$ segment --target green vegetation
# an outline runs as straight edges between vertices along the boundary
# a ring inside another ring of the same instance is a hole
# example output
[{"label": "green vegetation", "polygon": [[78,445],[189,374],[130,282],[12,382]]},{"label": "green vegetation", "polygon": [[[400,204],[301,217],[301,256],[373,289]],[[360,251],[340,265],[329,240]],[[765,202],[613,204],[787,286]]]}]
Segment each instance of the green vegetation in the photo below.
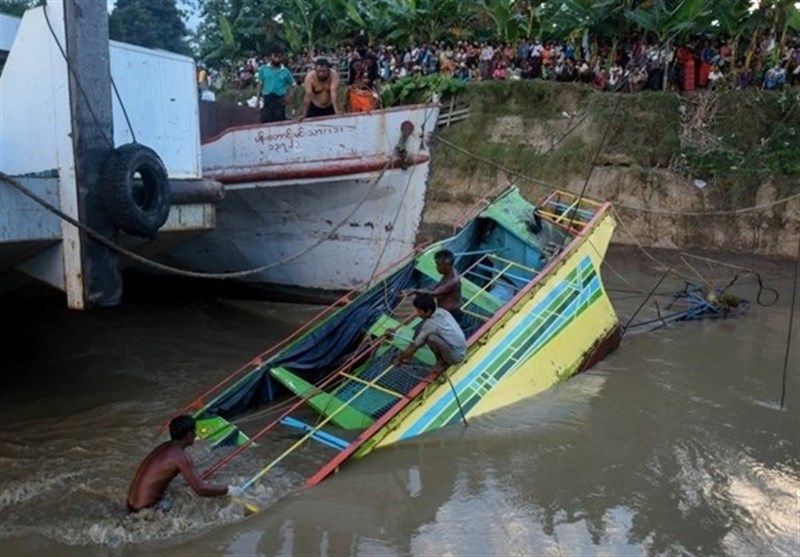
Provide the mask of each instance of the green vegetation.
[{"label": "green vegetation", "polygon": [[[557,39],[580,43],[594,56],[601,45],[616,49],[620,41],[633,34],[644,31],[649,42],[680,41],[699,31],[713,39],[721,38],[729,42],[735,58],[741,57],[749,61],[762,39],[776,36],[779,48],[773,52],[778,56],[790,35],[800,31],[800,13],[793,3],[783,0],[762,0],[754,11],[751,0],[730,0],[715,2],[704,0],[565,0],[557,3],[528,0],[319,0],[197,0],[201,11],[201,22],[196,35],[197,55],[205,62],[225,65],[244,58],[275,43],[281,44],[294,53],[336,49],[343,44],[351,42],[357,33],[364,32],[376,43],[392,44],[400,48],[438,41],[474,41],[489,40],[509,42],[524,38]],[[227,39],[226,25],[232,30]]]},{"label": "green vegetation", "polygon": [[0,13],[3,13],[17,17],[21,17],[25,10],[36,5],[37,0],[2,0],[0,3]]},{"label": "green vegetation", "polygon": [[[564,177],[582,175],[588,172],[606,129],[607,135],[599,163],[610,159],[619,160],[623,164],[645,167],[666,166],[679,147],[679,130],[677,118],[678,96],[668,93],[646,93],[634,95],[595,93],[591,87],[582,84],[524,80],[470,84],[467,89],[470,107],[470,118],[464,123],[441,131],[444,138],[505,168],[545,181],[563,181]],[[437,153],[436,167],[462,169],[464,173],[486,172],[485,164],[463,153],[442,147]],[[520,120],[521,129],[505,139],[494,140],[498,117],[510,116]]]},{"label": "green vegetation", "polygon": [[729,92],[720,96],[717,112],[708,128],[708,133],[717,140],[714,145],[705,149],[687,148],[684,152],[689,171],[694,175],[722,186],[721,191],[726,193],[725,200],[732,206],[745,206],[754,204],[759,187],[765,182],[771,180],[777,189],[779,198],[800,191],[800,95],[797,91],[773,92],[755,90],[748,92]]},{"label": "green vegetation", "polygon": [[384,107],[423,103],[429,102],[437,95],[442,102],[465,88],[465,82],[439,74],[430,75],[408,76],[395,80],[384,86],[381,92],[381,100]]},{"label": "green vegetation", "polygon": [[632,95],[626,94],[595,94],[589,99],[588,108],[594,125],[603,130],[608,126],[609,131],[602,152],[623,155],[632,159],[634,164],[644,167],[665,167],[669,165],[674,154],[680,150],[679,123],[677,116],[680,99],[675,93],[644,91]]},{"label": "green vegetation", "polygon": [[109,17],[109,34],[111,39],[129,43],[149,48],[156,48],[184,54],[190,54],[190,49],[185,39],[188,32],[183,21],[184,15],[177,7],[176,0],[116,0],[115,6]]},{"label": "green vegetation", "polygon": [[[653,187],[659,186],[647,178],[653,168],[672,168],[690,178],[700,178],[715,186],[716,203],[720,208],[751,206],[761,185],[771,180],[781,197],[800,192],[800,93],[792,89],[785,92],[745,91],[710,92],[684,96],[669,92],[643,92],[635,94],[597,93],[590,87],[573,83],[535,81],[485,82],[468,85],[464,93],[470,104],[470,119],[438,131],[442,138],[471,152],[484,161],[442,144],[438,147],[434,158],[432,180],[433,189],[442,189],[445,176],[473,176],[492,184],[499,170],[486,162],[559,187],[571,179],[586,177],[605,133],[605,140],[596,165],[623,166],[641,171],[643,181]],[[684,114],[690,102],[702,99],[702,95],[715,95],[715,111],[696,124],[708,140],[706,145],[685,141],[686,121],[691,121],[692,114]],[[527,180],[520,180],[520,185],[526,187]]]},{"label": "green vegetation", "polygon": [[[800,30],[800,12],[794,2],[785,0],[760,0],[754,10],[752,0],[729,0],[714,2],[705,0],[568,0],[549,2],[534,0],[184,0],[179,4],[199,8],[201,20],[192,41],[193,52],[201,61],[220,66],[229,65],[279,43],[295,53],[335,49],[363,31],[375,42],[393,44],[400,48],[436,41],[472,41],[491,40],[509,42],[524,38],[557,39],[581,43],[594,56],[601,45],[614,49],[630,34],[644,31],[649,41],[681,40],[697,32],[729,41],[734,58],[742,57],[748,64],[763,38],[776,37],[779,46],[771,55],[779,56],[789,37]],[[175,24],[175,14],[183,15],[174,0],[117,0],[112,17],[123,21],[114,24],[112,34],[121,40],[183,52],[185,47],[186,28]],[[1,0],[0,12],[18,15],[39,0]]]}]

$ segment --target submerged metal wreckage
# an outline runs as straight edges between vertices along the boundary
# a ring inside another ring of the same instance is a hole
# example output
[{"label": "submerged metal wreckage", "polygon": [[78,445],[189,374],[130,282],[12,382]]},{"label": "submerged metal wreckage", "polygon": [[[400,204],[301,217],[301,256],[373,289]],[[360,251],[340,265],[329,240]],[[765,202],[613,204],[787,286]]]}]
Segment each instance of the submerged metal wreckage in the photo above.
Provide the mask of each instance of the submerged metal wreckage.
[{"label": "submerged metal wreckage", "polygon": [[682,290],[675,293],[671,302],[664,308],[663,313],[659,305],[655,304],[656,317],[627,325],[625,329],[627,333],[634,330],[654,330],[675,322],[706,319],[723,319],[737,316],[747,311],[750,306],[750,301],[727,292],[728,287],[715,289],[710,292],[703,286],[687,282]]}]

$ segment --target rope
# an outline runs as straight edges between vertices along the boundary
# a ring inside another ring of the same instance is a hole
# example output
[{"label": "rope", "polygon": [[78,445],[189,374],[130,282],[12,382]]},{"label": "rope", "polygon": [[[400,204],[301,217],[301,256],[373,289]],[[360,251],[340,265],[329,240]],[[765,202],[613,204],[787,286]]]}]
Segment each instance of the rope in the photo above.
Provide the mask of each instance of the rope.
[{"label": "rope", "polygon": [[[353,216],[366,200],[369,194],[383,176],[391,163],[391,158],[368,189],[367,196],[361,199],[352,212],[329,232],[311,245],[291,256],[257,268],[235,272],[217,273],[196,272],[165,265],[139,255],[116,244],[58,209],[26,188],[19,182],[4,173],[0,172],[0,180],[12,185],[19,191],[41,205],[60,218],[71,224],[102,245],[144,266],[163,272],[189,278],[214,279],[220,280],[241,278],[258,274],[272,268],[286,264],[305,255],[326,241]],[[94,120],[110,148],[114,149],[114,143],[99,125],[99,120],[88,100],[88,96],[70,63],[67,54],[59,41],[50,21],[46,4],[43,11],[49,31],[63,58]],[[137,142],[134,130],[125,107],[115,83],[112,77],[111,83],[121,107],[134,143]]]},{"label": "rope", "polygon": [[781,410],[784,409],[789,355],[792,338],[793,323],[796,304],[796,296],[798,288],[798,279],[800,279],[800,242],[799,240],[795,262],[795,267],[794,280],[792,286],[792,300],[790,306],[790,313],[784,362],[782,377],[782,383],[780,403]]},{"label": "rope", "polygon": [[[612,126],[610,123],[606,126],[597,149],[592,159],[584,184],[576,201],[568,225],[568,229],[572,230],[574,221],[578,213],[582,199],[588,187],[591,176],[595,168],[596,162],[605,145],[607,139]],[[618,93],[614,104],[610,120],[613,122],[622,99],[622,95]],[[563,240],[566,241],[566,235]]]},{"label": "rope", "polygon": [[111,77],[111,82],[113,90],[123,112],[127,125],[128,129],[130,133],[134,144],[138,143],[137,139],[124,102],[123,102],[113,77]]},{"label": "rope", "polygon": [[[411,168],[406,183],[401,202],[397,205],[397,210],[393,219],[391,228],[388,233],[379,255],[376,259],[374,266],[367,284],[367,289],[371,286],[390,241],[396,226],[397,221],[406,199],[414,173],[417,169],[416,165]],[[421,133],[422,141],[424,141],[425,127],[430,116],[435,111],[431,111],[429,114],[426,114],[421,127]],[[410,134],[405,140],[405,142],[410,141],[411,137]],[[388,136],[388,130],[385,130],[385,135]]]},{"label": "rope", "polygon": [[[72,76],[95,122],[100,130],[106,141],[112,148],[114,147],[113,140],[104,133],[103,128],[99,123],[99,119],[94,112],[91,105],[88,101],[88,97],[80,81],[75,74],[68,57],[64,49],[58,40],[50,21],[47,8],[46,1],[43,6],[43,11],[49,31],[60,52],[69,72]],[[133,143],[138,143],[125,105],[119,92],[113,77],[109,76],[113,90],[123,112]]]},{"label": "rope", "polygon": [[[636,234],[635,236],[619,216],[614,207],[612,207],[612,211],[613,211],[616,219],[634,240],[634,244],[653,262],[662,267],[667,266],[661,261],[655,257],[636,239]],[[675,272],[677,276],[685,280],[690,280],[691,277]]]},{"label": "rope", "polygon": [[[683,258],[683,256],[691,257],[708,262],[718,264],[748,272],[756,277],[758,286],[758,291],[756,297],[756,303],[762,307],[770,307],[776,304],[779,298],[779,294],[776,289],[764,285],[761,275],[755,270],[691,254],[684,252],[680,252],[684,263],[704,282],[710,286],[710,282],[706,279]],[[651,254],[641,243],[636,240],[636,236],[632,233],[623,220],[619,216],[614,209],[617,220],[634,240],[634,244],[650,259],[660,266],[667,266]],[[770,302],[764,302],[763,297],[765,292],[771,293],[774,297]],[[678,277],[686,280],[691,278],[686,275],[673,271]]]},{"label": "rope", "polygon": [[653,286],[648,294],[639,306],[634,313],[623,327],[623,336],[628,329],[631,323],[636,316],[663,281],[667,276],[671,270],[669,267],[662,275],[655,285]]},{"label": "rope", "polygon": [[74,226],[102,245],[140,264],[153,269],[183,277],[222,280],[240,278],[257,274],[272,268],[286,264],[305,255],[332,237],[362,206],[384,175],[391,163],[390,159],[379,174],[373,181],[360,201],[348,215],[333,227],[331,231],[324,235],[307,247],[290,256],[253,269],[233,272],[219,273],[211,273],[190,271],[159,263],[139,255],[127,249],[122,247],[70,216],[29,190],[17,180],[0,171],[0,180],[10,185],[63,220]]},{"label": "rope", "polygon": [[651,209],[643,207],[614,203],[615,207],[646,213],[680,216],[708,216],[740,214],[757,211],[768,208],[791,201],[800,197],[800,193],[798,193],[773,201],[748,207],[729,210],[708,211],[704,212],[698,211],[676,211],[665,209]]},{"label": "rope", "polygon": [[472,158],[489,166],[502,171],[510,175],[523,178],[531,182],[545,186],[552,189],[557,189],[549,183],[531,177],[524,174],[520,171],[515,171],[496,163],[482,157],[441,137],[437,137],[435,142],[441,143]]},{"label": "rope", "polygon": [[101,134],[112,150],[114,146],[113,138],[111,138],[105,133],[105,129],[99,124],[99,119],[94,111],[83,86],[74,71],[65,50],[59,41],[51,23],[48,13],[48,8],[46,4],[43,7],[43,12],[48,28],[53,39],[66,63],[67,70],[72,77],[82,96],[91,115],[98,127]]}]

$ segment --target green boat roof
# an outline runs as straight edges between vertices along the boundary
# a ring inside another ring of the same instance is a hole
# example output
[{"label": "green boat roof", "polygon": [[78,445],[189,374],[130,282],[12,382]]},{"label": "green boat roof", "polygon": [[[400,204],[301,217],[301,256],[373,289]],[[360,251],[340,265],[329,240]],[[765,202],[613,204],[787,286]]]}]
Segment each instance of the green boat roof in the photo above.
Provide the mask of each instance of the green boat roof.
[{"label": "green boat roof", "polygon": [[490,218],[527,243],[532,243],[531,235],[527,228],[527,223],[531,218],[535,206],[522,197],[517,186],[512,186],[497,198],[485,209],[480,213],[479,217]]}]

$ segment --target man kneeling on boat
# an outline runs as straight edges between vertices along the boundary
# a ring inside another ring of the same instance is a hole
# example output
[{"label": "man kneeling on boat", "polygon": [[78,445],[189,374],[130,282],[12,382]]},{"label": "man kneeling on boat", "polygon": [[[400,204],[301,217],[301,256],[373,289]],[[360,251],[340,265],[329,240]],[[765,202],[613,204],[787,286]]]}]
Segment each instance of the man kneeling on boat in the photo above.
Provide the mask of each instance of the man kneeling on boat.
[{"label": "man kneeling on boat", "polygon": [[194,442],[196,435],[196,425],[193,417],[186,415],[174,417],[169,426],[171,440],[163,443],[154,449],[141,463],[130,486],[127,499],[128,512],[136,512],[150,507],[165,511],[169,510],[170,505],[163,497],[170,482],[180,473],[199,496],[208,497],[229,495],[240,496],[243,490],[237,486],[219,486],[205,483],[198,473],[191,458],[185,450],[189,446]]},{"label": "man kneeling on boat", "polygon": [[449,367],[464,361],[466,354],[466,341],[463,331],[450,312],[445,309],[436,306],[435,298],[429,294],[420,294],[412,301],[418,316],[424,320],[413,342],[392,360],[394,365],[399,365],[410,359],[417,350],[427,345],[432,351],[436,358],[436,362],[430,372],[440,375],[439,382],[444,382],[445,377],[442,373]]}]

